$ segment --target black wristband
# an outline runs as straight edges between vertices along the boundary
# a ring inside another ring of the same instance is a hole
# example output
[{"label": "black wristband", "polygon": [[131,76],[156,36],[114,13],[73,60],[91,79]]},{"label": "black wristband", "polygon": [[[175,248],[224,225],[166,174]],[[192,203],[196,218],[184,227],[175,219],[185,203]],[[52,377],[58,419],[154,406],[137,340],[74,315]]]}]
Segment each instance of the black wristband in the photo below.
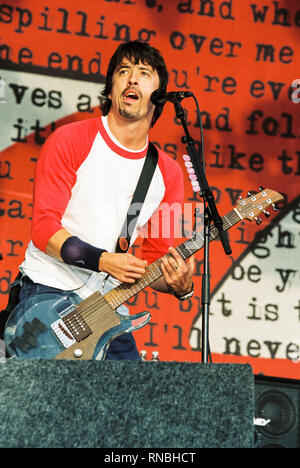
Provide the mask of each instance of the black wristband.
[{"label": "black wristband", "polygon": [[67,264],[79,267],[88,269],[94,271],[99,272],[99,261],[101,256],[103,252],[106,252],[106,250],[94,247],[90,244],[83,241],[75,236],[71,236],[64,242],[61,248],[60,253],[62,260]]}]

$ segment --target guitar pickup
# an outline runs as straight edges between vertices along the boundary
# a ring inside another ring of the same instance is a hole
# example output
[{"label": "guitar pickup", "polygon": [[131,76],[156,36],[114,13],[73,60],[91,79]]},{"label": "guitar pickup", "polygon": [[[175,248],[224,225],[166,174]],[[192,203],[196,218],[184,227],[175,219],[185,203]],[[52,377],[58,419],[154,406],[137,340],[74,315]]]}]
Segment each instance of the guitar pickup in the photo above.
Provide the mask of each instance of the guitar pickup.
[{"label": "guitar pickup", "polygon": [[29,347],[29,344],[21,337],[17,336],[11,341],[10,346],[12,345],[20,349],[25,354]]},{"label": "guitar pickup", "polygon": [[42,333],[42,332],[46,331],[47,327],[39,320],[40,319],[34,318],[31,323],[33,329],[35,329],[38,333]]},{"label": "guitar pickup", "polygon": [[83,340],[91,334],[92,332],[91,330],[82,316],[76,307],[72,312],[62,318],[63,322],[77,342],[79,342]]},{"label": "guitar pickup", "polygon": [[37,346],[38,342],[36,337],[41,333],[45,331],[47,327],[38,319],[34,318],[31,322],[25,321],[23,327],[23,333],[21,336],[17,336],[12,340],[11,344],[18,348],[23,352],[26,353],[29,348],[33,348]]}]

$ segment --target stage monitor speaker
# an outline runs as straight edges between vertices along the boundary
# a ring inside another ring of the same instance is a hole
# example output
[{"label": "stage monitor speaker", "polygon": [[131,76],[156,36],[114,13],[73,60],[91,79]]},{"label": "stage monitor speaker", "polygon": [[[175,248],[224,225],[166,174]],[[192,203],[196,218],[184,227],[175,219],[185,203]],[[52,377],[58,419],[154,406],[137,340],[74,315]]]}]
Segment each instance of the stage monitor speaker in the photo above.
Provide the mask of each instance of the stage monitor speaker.
[{"label": "stage monitor speaker", "polygon": [[254,378],[251,367],[246,365],[158,362],[74,361],[8,360],[0,365],[0,446],[4,447],[136,448],[159,448],[254,447]]},{"label": "stage monitor speaker", "polygon": [[283,379],[258,375],[255,378],[255,418],[261,419],[263,423],[269,422],[263,426],[255,426],[259,434],[257,446],[260,448],[300,448],[300,380]]}]

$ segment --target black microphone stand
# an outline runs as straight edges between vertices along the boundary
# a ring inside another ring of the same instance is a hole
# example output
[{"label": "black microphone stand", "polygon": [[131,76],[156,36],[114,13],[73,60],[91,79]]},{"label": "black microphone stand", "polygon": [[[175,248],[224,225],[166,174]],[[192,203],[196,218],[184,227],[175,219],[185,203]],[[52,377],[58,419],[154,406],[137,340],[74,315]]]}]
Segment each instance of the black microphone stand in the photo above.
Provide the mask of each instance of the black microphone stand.
[{"label": "black microphone stand", "polygon": [[223,222],[217,210],[213,194],[209,187],[206,177],[204,168],[199,155],[196,150],[194,141],[190,135],[186,124],[184,111],[180,103],[183,98],[178,93],[173,99],[169,99],[174,105],[177,118],[180,120],[185,133],[184,141],[187,146],[187,150],[194,168],[201,191],[199,196],[203,197],[204,207],[204,263],[202,279],[202,296],[201,300],[202,308],[202,362],[207,364],[209,351],[209,317],[210,295],[210,279],[209,256],[210,227],[212,222],[219,232],[220,239],[226,255],[231,255],[231,250],[226,232],[223,229]]}]

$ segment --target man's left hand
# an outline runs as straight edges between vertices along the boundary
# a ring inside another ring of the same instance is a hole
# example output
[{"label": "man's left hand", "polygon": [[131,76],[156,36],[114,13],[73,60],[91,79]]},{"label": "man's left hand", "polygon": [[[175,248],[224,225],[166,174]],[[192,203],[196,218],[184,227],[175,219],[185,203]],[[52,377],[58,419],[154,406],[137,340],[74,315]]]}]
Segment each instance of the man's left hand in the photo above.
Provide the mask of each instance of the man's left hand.
[{"label": "man's left hand", "polygon": [[186,260],[183,259],[176,250],[175,248],[171,247],[169,249],[170,256],[166,256],[162,257],[161,267],[164,277],[166,283],[169,288],[179,296],[182,296],[186,294],[191,291],[193,284],[192,280],[194,268],[194,257],[193,255]]}]

